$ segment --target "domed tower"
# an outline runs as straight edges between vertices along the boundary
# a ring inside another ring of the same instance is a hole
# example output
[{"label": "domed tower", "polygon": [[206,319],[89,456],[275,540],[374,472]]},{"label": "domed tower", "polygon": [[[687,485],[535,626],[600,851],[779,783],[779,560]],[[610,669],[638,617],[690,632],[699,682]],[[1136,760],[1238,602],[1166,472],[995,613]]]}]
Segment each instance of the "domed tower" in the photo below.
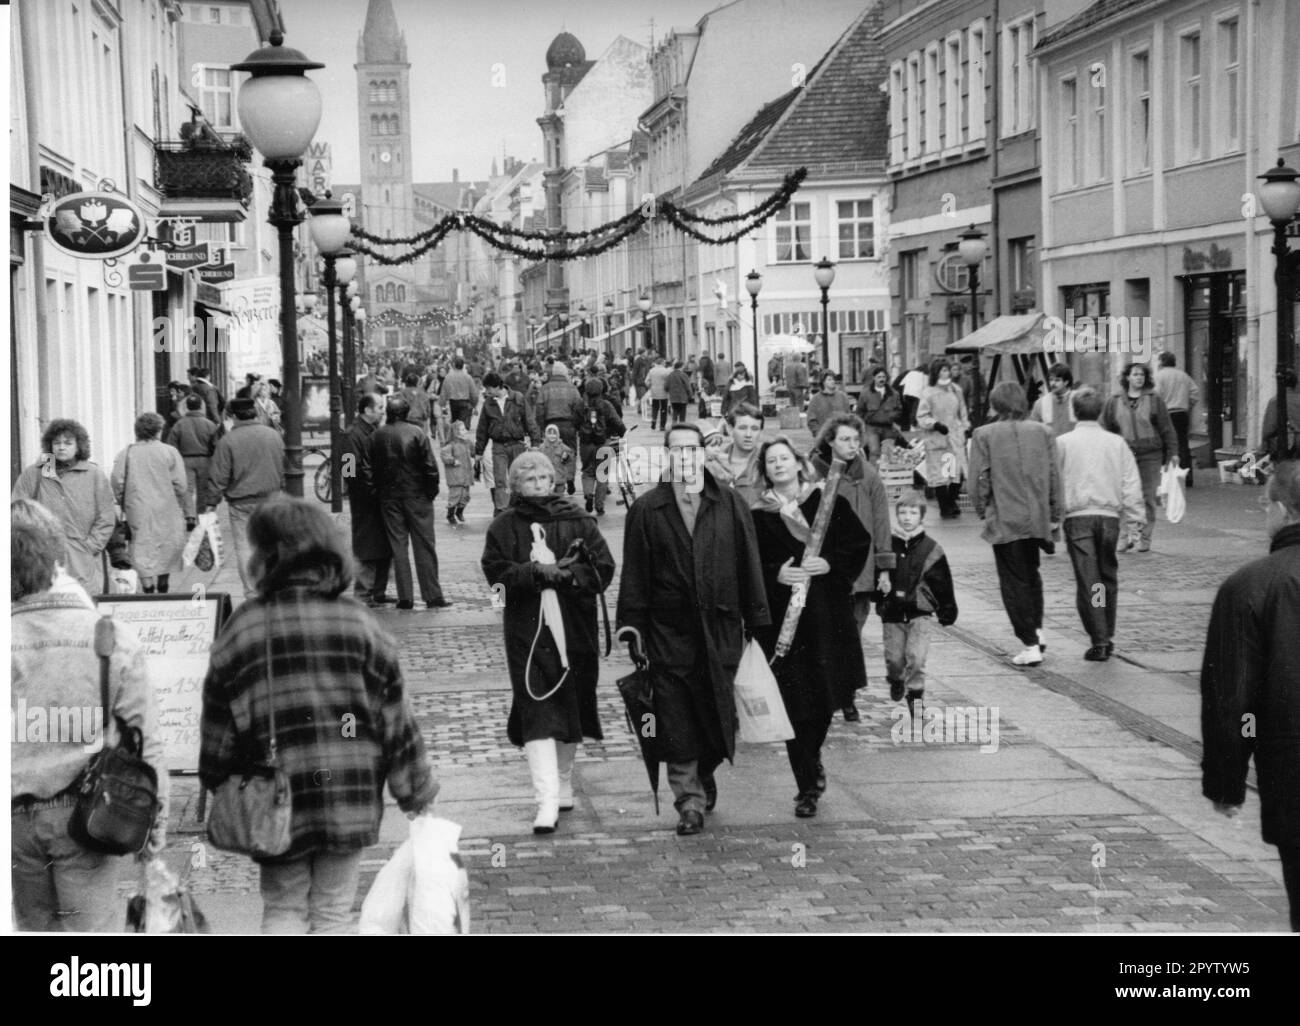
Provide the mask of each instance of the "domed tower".
[{"label": "domed tower", "polygon": [[[359,155],[362,190],[358,219],[369,232],[406,238],[414,233],[414,201],[412,185],[409,65],[404,35],[399,29],[391,0],[369,0],[364,27],[358,41],[356,70],[359,119]],[[369,294],[363,301],[375,315],[390,307],[408,315],[414,310],[416,265],[370,266],[363,282]]]},{"label": "domed tower", "polygon": [[[577,38],[566,31],[561,31],[550,44],[546,52],[547,71],[542,77],[546,98],[545,114],[537,120],[544,137],[546,171],[544,177],[548,226],[557,230],[563,228],[562,195],[562,180],[568,157],[565,151],[563,118],[557,113],[568,95],[595,63],[586,59],[585,49]],[[568,311],[568,294],[563,263],[553,260],[548,264],[546,311],[548,315]]]}]

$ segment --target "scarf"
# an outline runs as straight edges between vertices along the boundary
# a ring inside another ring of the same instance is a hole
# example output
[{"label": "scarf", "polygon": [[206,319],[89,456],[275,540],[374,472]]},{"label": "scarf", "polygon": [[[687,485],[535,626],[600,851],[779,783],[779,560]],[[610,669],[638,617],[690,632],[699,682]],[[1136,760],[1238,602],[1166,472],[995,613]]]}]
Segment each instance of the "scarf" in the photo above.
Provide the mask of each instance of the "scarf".
[{"label": "scarf", "polygon": [[561,520],[578,519],[591,519],[592,515],[587,513],[563,496],[551,494],[537,497],[527,497],[517,494],[511,497],[510,508],[531,521],[545,523]]},{"label": "scarf", "polygon": [[924,533],[925,529],[923,522],[910,532],[906,532],[900,527],[895,527],[892,532],[893,536],[907,542]]},{"label": "scarf", "polygon": [[783,524],[793,537],[806,545],[811,537],[811,529],[800,507],[818,486],[808,481],[801,481],[799,493],[794,500],[788,501],[783,499],[771,488],[764,490],[753,509],[779,513]]}]

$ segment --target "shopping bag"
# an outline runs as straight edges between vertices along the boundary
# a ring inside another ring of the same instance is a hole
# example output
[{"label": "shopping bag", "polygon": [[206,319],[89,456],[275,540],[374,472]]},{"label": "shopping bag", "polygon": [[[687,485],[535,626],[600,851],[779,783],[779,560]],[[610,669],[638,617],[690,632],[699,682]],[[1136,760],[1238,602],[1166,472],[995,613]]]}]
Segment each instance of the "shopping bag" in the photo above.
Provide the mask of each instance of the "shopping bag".
[{"label": "shopping bag", "polygon": [[1185,514],[1186,506],[1184,481],[1188,473],[1187,469],[1170,465],[1164,469],[1157,494],[1164,497],[1163,506],[1168,522],[1175,524],[1179,523]]},{"label": "shopping bag", "polygon": [[140,592],[139,574],[135,569],[112,566],[108,573],[108,593],[114,595],[134,595]]},{"label": "shopping bag", "polygon": [[458,851],[458,841],[461,831],[461,825],[442,818],[426,814],[418,816],[411,823],[410,837],[413,853],[413,869],[408,906],[410,932],[414,935],[445,935],[468,934],[470,929],[469,886],[468,875]]},{"label": "shopping bag", "polygon": [[413,843],[409,838],[397,850],[376,876],[363,902],[360,917],[360,935],[391,935],[410,932],[407,911],[407,901],[413,878]]},{"label": "shopping bag", "polygon": [[[223,561],[223,548],[216,512],[200,514],[198,524],[195,529],[195,533],[202,532],[193,558],[193,565],[204,573],[219,570]],[[192,532],[191,540],[195,537]]]},{"label": "shopping bag", "polygon": [[734,688],[741,741],[753,743],[784,741],[794,738],[795,733],[785,709],[776,680],[758,643],[752,639],[746,647],[737,671]]},{"label": "shopping bag", "polygon": [[172,872],[161,858],[155,858],[145,867],[143,890],[131,898],[128,905],[127,924],[130,931],[149,934],[196,933],[207,934],[211,932],[205,917],[198,908],[186,885]]}]

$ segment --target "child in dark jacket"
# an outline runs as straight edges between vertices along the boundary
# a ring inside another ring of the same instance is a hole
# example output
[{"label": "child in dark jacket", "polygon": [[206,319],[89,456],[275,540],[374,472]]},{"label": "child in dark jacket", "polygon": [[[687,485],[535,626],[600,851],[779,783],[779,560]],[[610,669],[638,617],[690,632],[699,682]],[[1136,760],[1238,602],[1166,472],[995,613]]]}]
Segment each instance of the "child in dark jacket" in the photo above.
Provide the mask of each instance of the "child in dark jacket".
[{"label": "child in dark jacket", "polygon": [[896,562],[891,578],[891,591],[878,602],[878,610],[882,620],[885,655],[891,699],[898,702],[906,695],[909,705],[924,694],[924,670],[929,646],[932,615],[942,627],[954,624],[958,614],[950,569],[942,548],[926,534],[923,525],[927,503],[922,493],[909,490],[894,505],[898,524],[891,538]]},{"label": "child in dark jacket", "polygon": [[443,481],[448,490],[447,505],[447,521],[454,526],[465,525],[463,513],[470,497],[470,490],[473,478],[473,458],[466,425],[461,420],[452,420],[452,439],[440,448],[444,467]]}]

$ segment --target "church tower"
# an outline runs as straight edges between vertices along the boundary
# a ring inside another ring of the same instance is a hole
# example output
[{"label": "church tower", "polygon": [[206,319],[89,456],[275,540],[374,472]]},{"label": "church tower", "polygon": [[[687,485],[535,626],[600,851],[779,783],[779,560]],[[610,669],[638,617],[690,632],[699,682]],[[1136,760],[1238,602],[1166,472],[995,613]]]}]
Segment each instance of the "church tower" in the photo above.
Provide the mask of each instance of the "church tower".
[{"label": "church tower", "polygon": [[[415,230],[412,163],[411,158],[410,71],[404,34],[399,30],[391,0],[369,0],[364,27],[358,42],[356,64],[360,146],[361,200],[357,214],[361,226],[380,236],[409,237]],[[411,315],[416,310],[415,264],[386,266],[367,262],[363,303],[373,317],[388,309]],[[410,329],[403,329],[400,344],[407,344],[415,333]],[[387,343],[397,341],[390,332]],[[386,344],[382,336],[375,341]]]}]

